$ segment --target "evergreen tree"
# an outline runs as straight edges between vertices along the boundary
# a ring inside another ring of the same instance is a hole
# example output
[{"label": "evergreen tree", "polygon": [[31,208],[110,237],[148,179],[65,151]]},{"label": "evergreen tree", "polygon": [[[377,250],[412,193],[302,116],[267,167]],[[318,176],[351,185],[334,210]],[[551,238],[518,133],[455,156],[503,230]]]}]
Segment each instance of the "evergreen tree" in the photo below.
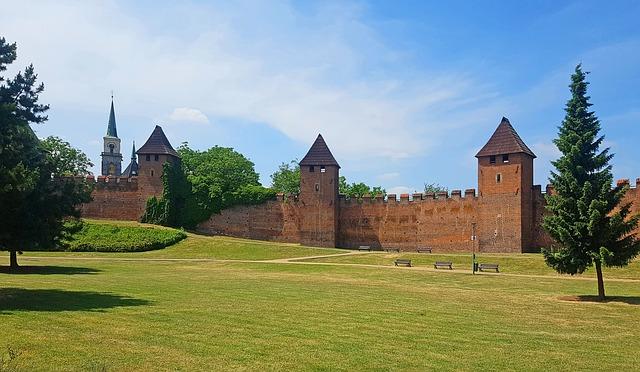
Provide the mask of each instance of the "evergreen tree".
[{"label": "evergreen tree", "polygon": [[570,88],[572,95],[565,108],[566,115],[559,130],[558,138],[553,141],[563,155],[552,163],[556,170],[551,176],[550,180],[555,192],[547,196],[547,208],[550,213],[544,220],[544,227],[559,245],[559,249],[555,251],[543,250],[546,263],[560,273],[577,274],[582,273],[591,266],[595,266],[598,282],[598,296],[600,300],[606,299],[602,271],[602,266],[625,266],[640,252],[640,242],[634,233],[639,216],[630,214],[630,204],[620,204],[629,186],[623,185],[612,188],[613,178],[609,162],[613,157],[608,148],[600,150],[604,137],[600,133],[600,123],[593,111],[589,111],[590,105],[587,90],[586,74],[579,64],[571,78]]},{"label": "evergreen tree", "polygon": [[[36,86],[37,77],[32,65],[12,79],[0,78],[0,250],[10,251],[10,265],[13,270],[17,268],[17,253],[24,250],[39,250],[52,248],[64,233],[63,222],[66,217],[78,215],[77,205],[89,201],[91,189],[89,184],[83,181],[77,182],[72,178],[63,178],[55,164],[59,163],[51,153],[46,150],[31,128],[29,123],[42,123],[48,118],[42,114],[48,109],[47,105],[38,104],[38,97],[45,87],[41,84]],[[0,72],[6,70],[6,66],[16,59],[16,44],[8,44],[4,38],[0,38]]]}]

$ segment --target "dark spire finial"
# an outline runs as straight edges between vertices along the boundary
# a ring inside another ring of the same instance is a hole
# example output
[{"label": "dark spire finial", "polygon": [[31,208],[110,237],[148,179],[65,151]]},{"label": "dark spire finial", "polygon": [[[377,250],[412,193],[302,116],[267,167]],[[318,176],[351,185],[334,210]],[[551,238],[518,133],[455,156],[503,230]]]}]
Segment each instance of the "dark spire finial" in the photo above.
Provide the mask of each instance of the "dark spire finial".
[{"label": "dark spire finial", "polygon": [[113,94],[111,103],[109,119],[107,132],[107,136],[112,137],[118,137],[117,132],[115,114],[113,98]]},{"label": "dark spire finial", "polygon": [[136,158],[135,141],[133,141],[132,151],[131,158],[133,160],[137,159]]}]

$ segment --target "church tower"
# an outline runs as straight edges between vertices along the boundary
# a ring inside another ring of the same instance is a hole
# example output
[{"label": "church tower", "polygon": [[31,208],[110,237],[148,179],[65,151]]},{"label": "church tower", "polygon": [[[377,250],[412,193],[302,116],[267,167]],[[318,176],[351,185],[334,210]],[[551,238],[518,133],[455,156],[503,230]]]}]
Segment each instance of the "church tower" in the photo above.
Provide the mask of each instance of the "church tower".
[{"label": "church tower", "polygon": [[338,197],[339,165],[331,153],[322,136],[319,135],[306,155],[300,162],[300,190],[299,201],[301,205],[300,226],[300,238],[303,245],[326,247],[336,247],[338,227]]},{"label": "church tower", "polygon": [[517,133],[507,118],[503,117],[497,128],[489,140],[476,156],[478,160],[478,189],[481,206],[479,218],[479,247],[481,251],[524,252],[531,248],[532,240],[533,206],[533,161],[536,156],[528,147]]},{"label": "church tower", "polygon": [[106,135],[103,139],[103,152],[101,153],[102,161],[102,166],[101,168],[103,176],[120,176],[121,172],[122,156],[120,148],[121,146],[121,140],[118,138],[117,133],[114,108],[113,97],[112,98],[108,126]]}]

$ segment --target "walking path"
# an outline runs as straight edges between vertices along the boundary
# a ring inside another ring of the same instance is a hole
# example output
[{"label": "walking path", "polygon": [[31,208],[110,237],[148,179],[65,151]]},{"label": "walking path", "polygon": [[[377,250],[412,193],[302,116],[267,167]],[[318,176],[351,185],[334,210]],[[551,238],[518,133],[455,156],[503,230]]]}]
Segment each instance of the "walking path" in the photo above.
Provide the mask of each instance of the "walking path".
[{"label": "walking path", "polygon": [[[437,269],[427,266],[399,267],[387,265],[346,263],[322,262],[306,261],[313,259],[370,254],[374,252],[368,252],[352,251],[352,252],[333,254],[264,260],[243,260],[223,259],[201,258],[146,258],[134,257],[130,258],[124,257],[75,257],[53,256],[29,256],[20,258],[24,261],[70,260],[83,261],[104,261],[127,262],[200,262],[223,263],[246,263],[279,264],[316,265],[350,267],[379,268],[386,269],[420,271],[430,272],[473,275],[469,270],[455,269],[451,270]],[[492,276],[501,276],[531,278],[573,280],[596,281],[596,277],[586,277],[551,275],[477,272],[475,275]],[[611,278],[607,278],[608,282],[640,283],[640,279]]]}]

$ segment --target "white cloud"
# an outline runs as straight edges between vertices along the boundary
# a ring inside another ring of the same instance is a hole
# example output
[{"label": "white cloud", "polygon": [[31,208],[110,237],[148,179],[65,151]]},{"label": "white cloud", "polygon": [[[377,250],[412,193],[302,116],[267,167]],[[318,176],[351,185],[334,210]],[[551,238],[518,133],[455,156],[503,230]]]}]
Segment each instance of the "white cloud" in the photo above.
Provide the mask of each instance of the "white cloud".
[{"label": "white cloud", "polygon": [[395,179],[399,177],[400,175],[400,173],[396,172],[390,172],[388,173],[384,173],[377,176],[378,179],[382,181],[387,181]]},{"label": "white cloud", "polygon": [[[496,95],[464,74],[445,71],[417,71],[395,51],[384,44],[372,28],[363,21],[359,7],[340,3],[322,6],[313,14],[303,14],[288,3],[258,1],[240,4],[200,4],[164,5],[162,10],[153,8],[132,10],[133,3],[103,2],[28,2],[6,4],[0,17],[5,36],[19,43],[21,56],[29,56],[20,62],[33,61],[47,87],[43,100],[55,107],[104,109],[105,93],[115,88],[120,112],[155,118],[179,106],[171,115],[198,122],[227,118],[269,125],[299,143],[310,143],[320,131],[338,158],[369,161],[373,158],[401,159],[422,154],[439,145],[444,133],[470,127],[495,116],[495,106],[487,103]],[[26,31],[31,27],[48,30],[44,33]],[[403,68],[383,68],[394,64]]]},{"label": "white cloud", "polygon": [[208,124],[209,120],[206,115],[199,110],[192,108],[182,107],[180,108],[175,108],[171,114],[169,115],[169,119],[176,122],[189,122],[203,124]]},{"label": "white cloud", "polygon": [[415,192],[416,190],[407,186],[395,186],[385,190],[390,194],[395,194],[397,195],[411,193]]}]

